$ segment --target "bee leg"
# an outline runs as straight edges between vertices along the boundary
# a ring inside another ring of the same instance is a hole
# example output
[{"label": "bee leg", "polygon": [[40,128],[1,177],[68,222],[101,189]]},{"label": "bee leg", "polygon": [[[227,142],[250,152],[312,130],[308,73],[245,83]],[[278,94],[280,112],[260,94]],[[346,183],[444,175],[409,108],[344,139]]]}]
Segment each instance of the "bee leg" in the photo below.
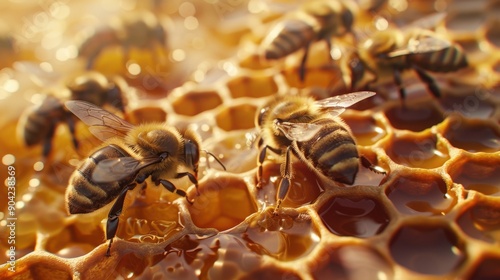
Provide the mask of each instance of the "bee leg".
[{"label": "bee leg", "polygon": [[181,178],[187,176],[189,179],[195,186],[197,193],[197,195],[200,195],[198,188],[198,181],[196,177],[192,174],[188,172],[184,172],[182,173],[178,173],[175,178]]},{"label": "bee leg", "polygon": [[406,96],[406,91],[403,85],[402,84],[402,80],[401,73],[399,69],[394,69],[394,80],[399,90],[399,92],[400,98],[402,102],[405,100]]},{"label": "bee leg", "polygon": [[364,156],[361,156],[360,158],[362,165],[366,168],[367,168],[373,172],[379,174],[384,174],[385,176],[386,172],[382,170],[380,170],[382,169],[374,165]]},{"label": "bee leg", "polygon": [[266,157],[267,145],[260,150],[258,161],[258,167],[257,182],[257,186],[259,189],[262,185],[263,166],[263,163]]},{"label": "bee leg", "polygon": [[73,118],[70,114],[70,116],[68,116],[66,121],[70,132],[75,150],[78,150],[79,146],[79,143],[77,137],[76,139],[76,134],[75,123]]},{"label": "bee leg", "polygon": [[434,96],[434,97],[439,98],[441,97],[440,90],[437,85],[434,79],[429,75],[422,69],[420,67],[414,66],[413,67],[420,79],[420,80],[424,82],[429,90]]},{"label": "bee leg", "polygon": [[288,146],[286,151],[284,164],[283,162],[282,167],[282,178],[279,185],[278,190],[277,199],[277,203],[275,212],[278,210],[282,202],[285,198],[288,192],[290,184],[290,178],[292,177],[291,170],[291,160],[290,156],[292,147]]},{"label": "bee leg", "polygon": [[128,191],[129,190],[134,188],[136,184],[135,183],[125,187],[121,192],[109,212],[106,227],[106,238],[110,240],[106,254],[106,256],[110,257],[110,251],[114,236],[115,237],[119,222],[119,216],[121,213],[123,208],[124,200]]},{"label": "bee leg", "polygon": [[[266,158],[267,149],[269,148],[272,151],[277,154],[280,154],[281,152],[280,150],[267,145],[264,145],[261,149],[259,153],[258,164],[257,184],[257,188],[260,188],[262,185],[263,168],[263,164]],[[261,146],[263,142],[258,144]]]},{"label": "bee leg", "polygon": [[55,129],[56,125],[52,124],[51,124],[44,141],[42,155],[44,159],[46,159],[52,149],[52,141],[55,131]]},{"label": "bee leg", "polygon": [[155,185],[159,186],[157,185],[161,184],[164,187],[171,192],[183,197],[185,197],[188,203],[193,204],[194,201],[189,200],[185,191],[177,188],[174,185],[174,184],[169,181],[163,179],[159,179],[155,181]]},{"label": "bee leg", "polygon": [[307,44],[304,49],[304,55],[303,55],[299,69],[299,77],[301,82],[304,82],[305,78],[306,67],[306,63],[308,56],[309,48],[309,44]]}]

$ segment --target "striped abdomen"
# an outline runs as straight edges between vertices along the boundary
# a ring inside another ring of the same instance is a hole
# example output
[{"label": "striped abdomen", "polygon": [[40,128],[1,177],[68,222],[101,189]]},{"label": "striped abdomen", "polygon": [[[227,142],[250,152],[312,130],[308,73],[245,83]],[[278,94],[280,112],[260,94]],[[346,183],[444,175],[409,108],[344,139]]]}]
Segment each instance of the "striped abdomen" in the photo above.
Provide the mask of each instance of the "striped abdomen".
[{"label": "striped abdomen", "polygon": [[70,183],[66,193],[67,209],[70,214],[85,213],[90,213],[108,204],[117,197],[123,188],[134,180],[135,173],[119,181],[102,183],[102,182],[97,183],[93,181],[92,174],[98,163],[105,159],[131,156],[125,150],[116,145],[111,144],[96,151],[83,162],[78,169],[74,171],[70,179]]},{"label": "striped abdomen", "polygon": [[318,120],[313,123],[322,125],[322,129],[310,140],[303,142],[298,142],[297,146],[307,160],[309,160],[317,170],[327,177],[339,182],[347,184],[352,184],[358,171],[359,156],[356,145],[349,131],[343,126],[332,119],[325,118]]},{"label": "striped abdomen", "polygon": [[41,105],[33,109],[25,117],[24,124],[22,128],[22,134],[27,147],[41,143],[54,133],[57,123],[63,120],[65,112],[59,99],[52,96],[48,95],[41,104]]},{"label": "striped abdomen", "polygon": [[265,48],[265,59],[280,59],[304,47],[311,42],[316,40],[317,35],[312,26],[303,20],[295,19],[290,19],[283,22],[272,30],[269,37],[265,39],[269,42]]},{"label": "striped abdomen", "polygon": [[407,59],[413,64],[419,66],[424,69],[433,72],[449,72],[456,71],[462,68],[467,67],[468,64],[465,53],[458,47],[454,45],[446,48],[438,51],[427,53],[415,54],[411,54]]}]

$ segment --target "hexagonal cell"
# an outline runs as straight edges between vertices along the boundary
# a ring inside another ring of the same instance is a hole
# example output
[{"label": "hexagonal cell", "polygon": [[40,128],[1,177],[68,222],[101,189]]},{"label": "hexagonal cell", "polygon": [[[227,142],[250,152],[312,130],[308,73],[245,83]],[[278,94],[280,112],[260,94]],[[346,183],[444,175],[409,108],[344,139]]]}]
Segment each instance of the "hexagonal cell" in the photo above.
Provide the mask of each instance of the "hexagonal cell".
[{"label": "hexagonal cell", "polygon": [[494,19],[489,21],[486,27],[485,38],[492,44],[497,48],[500,48],[500,32],[498,29],[499,23],[500,25],[500,20],[496,19]]},{"label": "hexagonal cell", "polygon": [[270,209],[258,214],[248,229],[242,234],[242,238],[247,242],[247,246],[260,255],[267,255],[281,261],[290,261],[299,259],[310,254],[318,244],[320,239],[318,230],[312,222],[311,217],[304,213],[297,214],[292,216],[285,213],[275,213],[274,209]]},{"label": "hexagonal cell", "polygon": [[[495,112],[496,106],[493,102],[487,99],[490,94],[485,91],[479,91],[475,85],[476,88],[470,88],[465,86],[461,86],[462,88],[460,95],[452,95],[446,94],[440,99],[440,103],[447,112],[453,112],[461,114],[465,117],[472,118],[487,119],[492,116]],[[460,91],[457,88],[456,91]]]},{"label": "hexagonal cell", "polygon": [[500,242],[500,201],[496,200],[483,200],[475,203],[457,218],[457,223],[464,232],[469,236],[476,239],[491,243],[496,243]]},{"label": "hexagonal cell", "polygon": [[251,74],[240,76],[233,78],[226,83],[232,97],[232,98],[249,97],[258,98],[272,95],[278,91],[278,86],[272,75],[254,72]]},{"label": "hexagonal cell", "polygon": [[[318,181],[318,178],[315,172],[310,169],[306,164],[297,161],[292,163],[293,177],[287,194],[281,205],[284,207],[290,207],[295,208],[312,203],[321,193],[323,191]],[[265,163],[263,167],[263,174],[262,178],[263,182],[262,186],[258,189],[257,198],[262,204],[276,203],[276,195],[282,178],[280,168],[280,164],[270,163]]]},{"label": "hexagonal cell", "polygon": [[387,196],[400,213],[411,215],[420,215],[429,216],[446,214],[456,204],[457,200],[455,195],[447,192],[448,188],[445,182],[439,175],[430,173],[421,173],[417,174],[408,174],[399,176],[387,186],[385,192]]},{"label": "hexagonal cell", "polygon": [[313,68],[307,68],[304,81],[300,81],[298,68],[291,68],[285,69],[282,73],[288,85],[292,87],[299,88],[314,87],[327,88],[331,87],[332,81],[341,81],[342,77],[339,69],[333,68],[331,66],[327,67]]},{"label": "hexagonal cell", "polygon": [[393,279],[394,273],[390,264],[380,253],[370,248],[357,245],[345,245],[333,248],[328,246],[322,249],[322,254],[316,259],[312,266],[313,268],[311,273],[314,279]]},{"label": "hexagonal cell", "polygon": [[466,253],[463,241],[459,240],[453,231],[446,227],[434,226],[424,226],[425,221],[421,221],[422,225],[411,225],[404,226],[397,231],[391,239],[389,247],[392,258],[399,264],[404,267],[417,273],[433,275],[443,275],[455,271],[464,261],[466,257]]},{"label": "hexagonal cell", "polygon": [[172,105],[173,109],[177,114],[189,116],[194,116],[202,112],[215,108],[223,103],[222,99],[218,92],[214,90],[206,90],[198,89],[191,91],[187,92],[179,96],[174,100],[172,101]]},{"label": "hexagonal cell", "polygon": [[364,146],[372,145],[376,143],[385,136],[387,135],[386,130],[383,125],[372,116],[347,115],[343,115],[342,118],[350,128],[355,137],[356,144]]},{"label": "hexagonal cell", "polygon": [[165,122],[167,118],[167,113],[162,109],[158,107],[152,106],[146,106],[135,109],[127,114],[126,120],[127,120],[133,124],[149,123],[154,122]]},{"label": "hexagonal cell", "polygon": [[462,118],[454,118],[448,122],[442,133],[445,138],[455,147],[471,152],[484,152],[493,153],[500,150],[500,128],[489,122],[478,120],[470,120]]},{"label": "hexagonal cell", "polygon": [[364,197],[342,197],[334,197],[322,205],[318,212],[323,223],[332,233],[341,236],[351,236],[363,238],[371,237],[381,233],[386,228],[390,221],[390,218],[383,204],[374,198]]},{"label": "hexagonal cell", "polygon": [[500,260],[500,256],[494,256],[486,255],[482,256],[481,260],[477,262],[476,266],[468,277],[468,279],[472,279],[493,280],[500,279],[500,265],[499,267]]},{"label": "hexagonal cell", "polygon": [[235,176],[231,176],[224,174],[216,174],[207,181],[202,181],[199,186],[200,195],[196,197],[193,204],[188,207],[189,212],[195,225],[201,228],[215,228],[219,230],[225,230],[235,226],[240,223],[251,214],[257,211],[257,207],[248,189],[246,184],[242,178]]},{"label": "hexagonal cell", "polygon": [[392,136],[386,150],[388,156],[394,161],[399,164],[411,167],[430,169],[440,167],[450,158],[447,147],[433,134],[429,133],[419,134],[405,134],[401,136]]},{"label": "hexagonal cell", "polygon": [[249,129],[255,127],[254,120],[257,108],[255,105],[249,104],[241,104],[225,107],[216,114],[215,119],[218,127],[224,130],[229,131],[243,129]]},{"label": "hexagonal cell", "polygon": [[415,131],[415,132],[422,131],[444,121],[443,114],[433,102],[420,102],[415,104],[409,104],[407,103],[403,106],[397,104],[386,108],[384,112],[392,126],[397,129]]},{"label": "hexagonal cell", "polygon": [[448,172],[455,183],[460,184],[467,190],[472,190],[477,191],[486,195],[493,195],[497,196],[500,195],[500,158],[492,156],[472,155],[469,157],[464,157],[452,163],[448,168]]}]

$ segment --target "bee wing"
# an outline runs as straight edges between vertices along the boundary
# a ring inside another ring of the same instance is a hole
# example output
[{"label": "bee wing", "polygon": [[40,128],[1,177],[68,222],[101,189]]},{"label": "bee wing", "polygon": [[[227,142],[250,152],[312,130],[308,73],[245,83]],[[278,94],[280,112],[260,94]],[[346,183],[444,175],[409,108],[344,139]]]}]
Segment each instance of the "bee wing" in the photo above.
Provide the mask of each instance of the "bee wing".
[{"label": "bee wing", "polygon": [[367,91],[359,91],[327,98],[322,100],[315,101],[315,105],[319,107],[319,109],[323,110],[327,110],[329,114],[333,117],[337,116],[344,112],[346,108],[347,108],[360,101],[370,97],[376,94],[375,92]]},{"label": "bee wing", "polygon": [[450,42],[446,40],[434,37],[423,37],[425,38],[413,39],[409,40],[408,44],[404,48],[398,49],[388,53],[388,57],[395,57],[407,55],[411,54],[428,53],[434,52],[442,50],[451,46]]},{"label": "bee wing", "polygon": [[444,20],[447,15],[447,13],[443,12],[437,12],[439,13],[434,13],[423,17],[411,22],[401,29],[406,30],[412,28],[431,29],[435,28],[438,24]]},{"label": "bee wing", "polygon": [[124,137],[134,126],[117,116],[91,103],[82,101],[66,101],[65,104],[66,108],[73,113],[87,125],[88,125],[91,132],[98,138],[103,141],[104,141],[112,137]]},{"label": "bee wing", "polygon": [[160,158],[155,158],[148,160],[140,161],[132,157],[121,157],[119,158],[105,159],[99,162],[96,166],[92,174],[92,179],[94,182],[101,183],[111,182],[115,181],[120,180],[128,176],[133,175],[140,171],[143,168],[149,165],[160,162]]},{"label": "bee wing", "polygon": [[313,136],[317,134],[321,128],[321,126],[316,124],[306,123],[300,123],[283,122],[276,124],[277,126],[289,140],[295,141],[302,142],[310,140]]}]

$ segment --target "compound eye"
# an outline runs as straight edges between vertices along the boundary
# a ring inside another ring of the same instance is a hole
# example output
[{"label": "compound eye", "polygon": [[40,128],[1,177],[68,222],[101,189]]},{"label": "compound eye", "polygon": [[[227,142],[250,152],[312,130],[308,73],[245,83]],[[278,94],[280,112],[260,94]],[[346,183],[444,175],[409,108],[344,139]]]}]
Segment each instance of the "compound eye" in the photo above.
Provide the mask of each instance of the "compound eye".
[{"label": "compound eye", "polygon": [[263,107],[259,112],[256,117],[255,123],[257,127],[262,127],[265,117],[266,116],[268,111],[269,111],[269,106],[265,107]]},{"label": "compound eye", "polygon": [[186,161],[186,165],[193,170],[196,170],[198,165],[200,155],[199,151],[199,147],[193,142],[189,140],[186,140],[184,149]]}]

